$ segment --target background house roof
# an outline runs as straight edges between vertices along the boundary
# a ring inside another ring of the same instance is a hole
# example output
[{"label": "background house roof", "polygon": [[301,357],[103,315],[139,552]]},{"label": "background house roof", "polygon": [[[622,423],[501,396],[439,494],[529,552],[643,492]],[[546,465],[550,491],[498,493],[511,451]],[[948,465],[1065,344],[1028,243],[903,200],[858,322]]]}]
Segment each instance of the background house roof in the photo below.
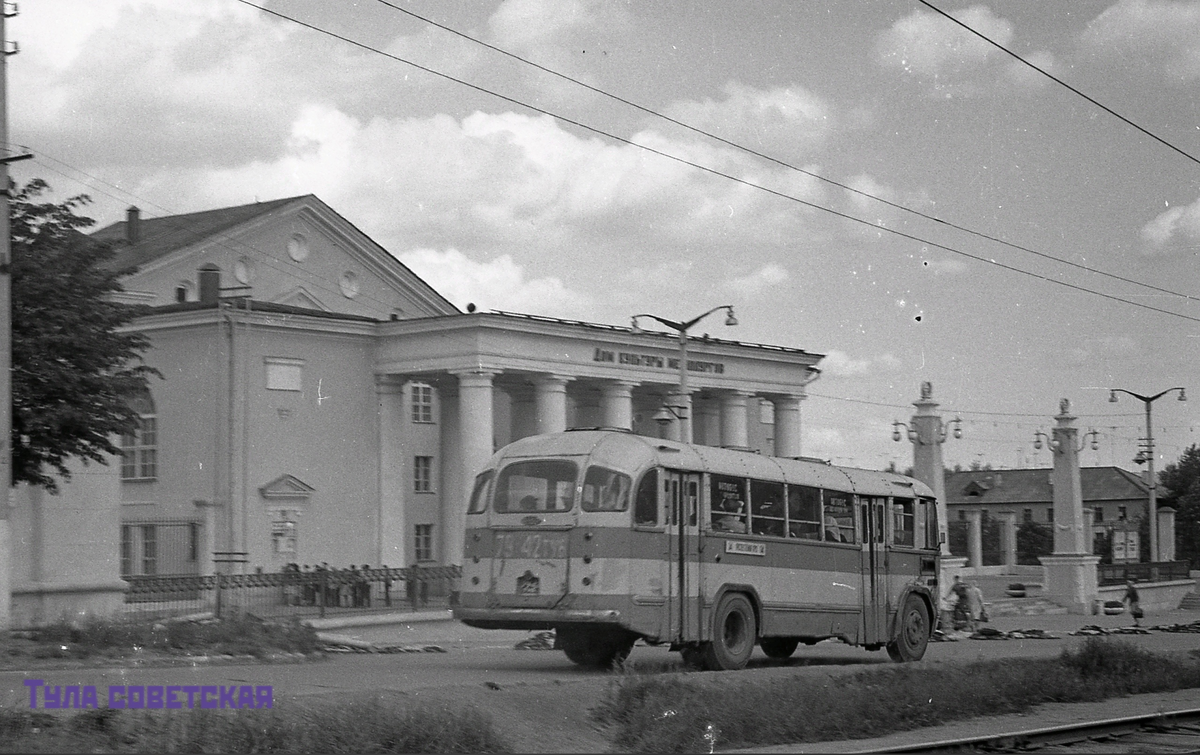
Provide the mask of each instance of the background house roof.
[{"label": "background house roof", "polygon": [[[1050,503],[1053,499],[1053,487],[1050,482],[1053,470],[1048,468],[1032,469],[976,470],[946,473],[945,480],[947,504],[1013,504]],[[1080,468],[1082,499],[1088,502],[1111,500],[1140,500],[1148,497],[1149,489],[1145,482],[1136,474],[1114,466]]]}]

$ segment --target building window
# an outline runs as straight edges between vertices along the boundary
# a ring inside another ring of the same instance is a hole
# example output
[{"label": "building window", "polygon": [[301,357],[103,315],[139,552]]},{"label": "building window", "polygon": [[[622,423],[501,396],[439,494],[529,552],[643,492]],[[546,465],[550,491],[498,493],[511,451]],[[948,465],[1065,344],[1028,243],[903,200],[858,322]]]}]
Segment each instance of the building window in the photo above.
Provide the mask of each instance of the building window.
[{"label": "building window", "polygon": [[304,360],[274,357],[265,357],[264,361],[266,370],[266,389],[271,390],[301,392],[303,384],[303,370]]},{"label": "building window", "polygon": [[141,574],[152,575],[157,573],[157,530],[156,525],[150,524],[146,524],[140,526],[142,537],[142,546],[141,563],[142,567]]},{"label": "building window", "polygon": [[1047,509],[1047,522],[1052,523],[1054,522],[1054,510],[1052,506]]},{"label": "building window", "polygon": [[958,509],[958,521],[966,521],[966,511],[962,509]]},{"label": "building window", "polygon": [[275,515],[272,525],[272,536],[274,552],[278,554],[294,554],[297,549],[297,540],[296,523],[294,515],[291,511],[279,510]]},{"label": "building window", "polygon": [[1123,521],[1127,519],[1127,507],[1123,505],[1118,507],[1118,516],[1119,520]]},{"label": "building window", "polygon": [[129,400],[130,406],[139,415],[133,431],[123,434],[121,443],[122,449],[121,480],[148,480],[157,478],[157,422],[155,408],[153,402],[148,394],[141,394]]},{"label": "building window", "polygon": [[433,492],[432,479],[432,475],[433,457],[429,456],[414,456],[413,476],[414,492],[421,493]]},{"label": "building window", "polygon": [[1025,508],[1023,511],[1023,521],[1027,523],[1033,522],[1033,510],[1030,508]]},{"label": "building window", "polygon": [[416,382],[412,386],[412,423],[433,423],[432,406],[432,386]]},{"label": "building window", "polygon": [[1096,506],[1094,509],[1094,523],[1100,523],[1104,521],[1104,509],[1100,506]]},{"label": "building window", "polygon": [[415,524],[414,558],[418,562],[426,562],[433,561],[433,524]]},{"label": "building window", "polygon": [[133,527],[129,525],[121,525],[120,554],[120,572],[123,577],[132,574],[133,568]]}]

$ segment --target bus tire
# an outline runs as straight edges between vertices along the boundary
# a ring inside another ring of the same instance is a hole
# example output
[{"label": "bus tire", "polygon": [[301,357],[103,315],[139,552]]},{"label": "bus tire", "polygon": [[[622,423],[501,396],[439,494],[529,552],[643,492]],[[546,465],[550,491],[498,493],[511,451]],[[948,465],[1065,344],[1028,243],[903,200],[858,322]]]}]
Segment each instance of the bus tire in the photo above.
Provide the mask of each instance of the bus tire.
[{"label": "bus tire", "polygon": [[931,631],[931,624],[928,611],[923,601],[917,595],[911,594],[906,598],[901,611],[898,616],[898,629],[896,638],[887,644],[888,655],[894,662],[912,662],[920,660],[923,656],[927,647]]},{"label": "bus tire", "polygon": [[606,669],[618,666],[626,660],[631,651],[637,636],[618,630],[605,631],[582,627],[561,627],[556,630],[556,639],[567,658],[581,667]]},{"label": "bus tire", "polygon": [[760,646],[763,651],[768,657],[776,659],[787,659],[793,654],[799,643],[798,638],[774,637],[764,637],[760,642]]},{"label": "bus tire", "polygon": [[710,670],[737,670],[745,667],[752,654],[757,638],[756,620],[753,608],[746,596],[740,593],[727,593],[720,601],[714,614],[712,641],[704,644],[704,654],[705,666]]}]

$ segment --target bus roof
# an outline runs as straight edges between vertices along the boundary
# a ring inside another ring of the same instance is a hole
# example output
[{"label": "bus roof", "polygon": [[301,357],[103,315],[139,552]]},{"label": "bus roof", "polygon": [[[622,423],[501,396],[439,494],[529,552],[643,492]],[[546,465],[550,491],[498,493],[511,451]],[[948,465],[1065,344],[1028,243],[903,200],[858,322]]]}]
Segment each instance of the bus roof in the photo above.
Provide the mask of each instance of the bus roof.
[{"label": "bus roof", "polygon": [[671,468],[697,471],[851,491],[862,495],[932,497],[932,490],[924,483],[897,473],[837,466],[809,459],[791,459],[766,456],[753,452],[690,444],[638,435],[628,431],[599,429],[570,431],[523,438],[499,450],[491,462],[498,467],[510,459],[553,456],[591,456],[594,463],[609,464],[632,471],[656,465]]}]

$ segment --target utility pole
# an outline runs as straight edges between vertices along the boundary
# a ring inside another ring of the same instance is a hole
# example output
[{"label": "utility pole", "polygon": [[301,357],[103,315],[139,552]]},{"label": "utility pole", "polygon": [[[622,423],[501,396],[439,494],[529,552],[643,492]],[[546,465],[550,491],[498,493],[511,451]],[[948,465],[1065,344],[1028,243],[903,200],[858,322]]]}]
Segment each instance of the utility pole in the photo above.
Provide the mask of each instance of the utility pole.
[{"label": "utility pole", "polygon": [[[0,631],[5,631],[11,627],[11,584],[12,580],[10,515],[12,482],[12,449],[11,445],[12,417],[11,258],[8,158],[6,154],[0,162],[0,483],[3,487],[3,497],[0,501]],[[0,2],[0,149],[7,145],[7,58],[9,53],[4,21],[10,16],[8,3]]]}]

